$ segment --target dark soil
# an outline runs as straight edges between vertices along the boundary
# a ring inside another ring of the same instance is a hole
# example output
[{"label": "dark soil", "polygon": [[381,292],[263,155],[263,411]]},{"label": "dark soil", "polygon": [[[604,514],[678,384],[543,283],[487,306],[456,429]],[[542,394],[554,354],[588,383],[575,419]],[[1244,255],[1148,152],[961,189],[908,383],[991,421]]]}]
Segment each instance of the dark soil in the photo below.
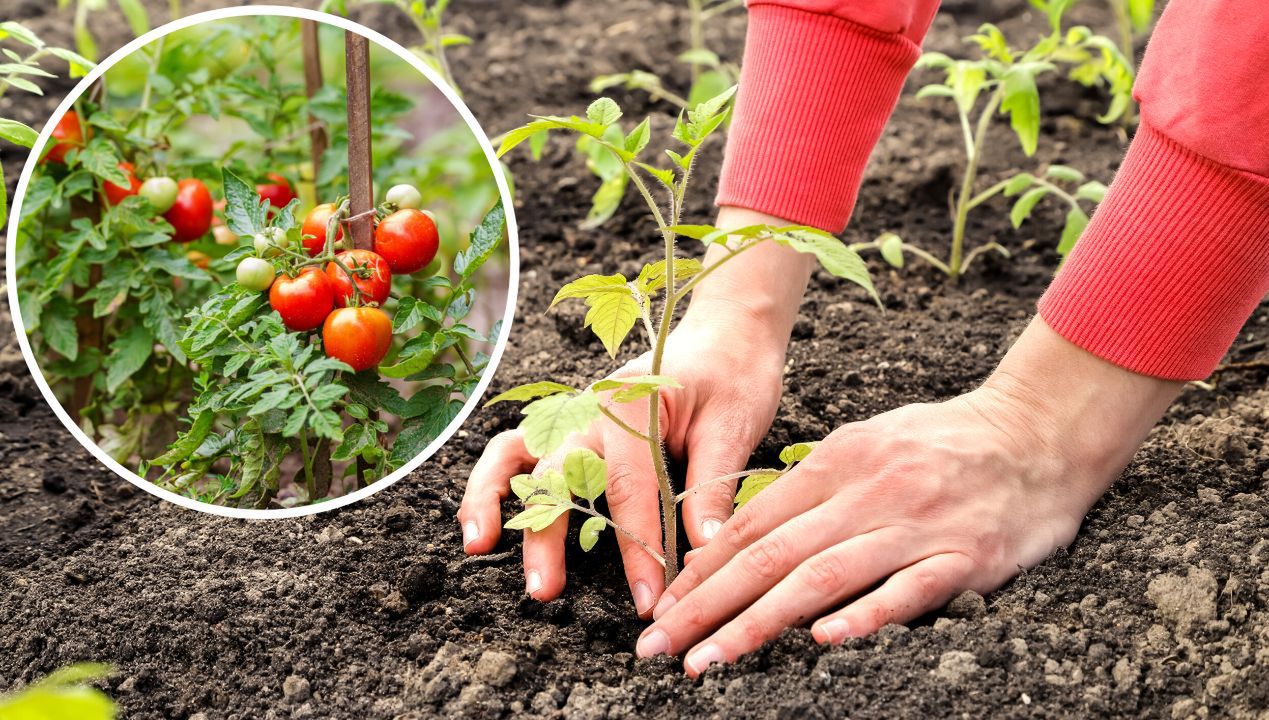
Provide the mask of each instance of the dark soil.
[{"label": "dark soil", "polygon": [[[490,557],[466,561],[453,517],[467,472],[491,435],[516,424],[514,408],[481,411],[427,467],[358,506],[301,520],[262,523],[220,519],[163,504],[104,470],[68,435],[39,398],[5,320],[0,383],[0,672],[5,687],[19,685],[75,660],[109,660],[118,670],[106,686],[129,718],[432,717],[854,717],[1137,715],[1155,717],[1269,717],[1269,397],[1264,370],[1225,375],[1216,390],[1187,389],[1111,492],[1094,508],[1073,546],[984,599],[969,595],[912,628],[888,627],[874,637],[823,650],[798,628],[738,663],[689,681],[674,660],[635,661],[631,651],[639,631],[610,538],[592,555],[571,558],[570,584],[562,599],[545,605],[526,599],[514,536]],[[926,268],[877,273],[884,315],[853,288],[817,274],[791,347],[787,390],[775,427],[753,461],[762,465],[787,441],[818,438],[839,424],[908,403],[946,398],[978,383],[1026,322],[1052,270],[1060,212],[1048,207],[1019,234],[996,204],[978,214],[971,228],[975,241],[999,240],[1016,252],[1014,261],[988,259],[959,287],[947,287]],[[461,0],[451,12],[454,29],[474,36],[475,44],[452,52],[457,76],[473,109],[493,135],[533,112],[575,112],[587,101],[586,81],[597,73],[663,64],[680,50],[685,18],[678,5],[647,0],[496,3]],[[542,314],[556,285],[582,272],[629,270],[655,250],[633,201],[600,231],[576,230],[595,184],[560,138],[538,164],[514,157],[524,272],[516,328],[493,389],[547,377],[584,382],[610,368],[572,313]],[[875,154],[848,239],[865,239],[886,228],[940,253],[950,227],[944,210],[959,158],[957,130],[943,104],[905,98]],[[1124,148],[1117,130],[1094,125],[1097,94],[1052,87],[1038,162],[1063,160],[1108,181]],[[984,19],[999,20],[1009,32],[1041,23],[1025,16],[1026,3],[994,2],[991,16],[965,2],[948,4],[926,46],[946,51]],[[1269,306],[1262,305],[1235,346],[1230,359],[1263,357],[1269,335]],[[992,179],[1025,161],[1005,127],[992,138],[985,174]],[[49,3],[22,3],[17,11],[51,40],[68,41],[67,16],[41,16]],[[719,148],[704,161],[690,217],[707,221]],[[7,96],[0,110],[36,122],[69,86],[58,85],[43,104]],[[732,59],[742,47],[744,15],[737,12],[710,33]],[[367,20],[408,43],[412,36],[380,7]],[[125,40],[108,14],[97,22],[104,49]],[[666,111],[634,95],[619,98],[632,114]],[[12,184],[18,171],[12,153],[5,169]]]}]

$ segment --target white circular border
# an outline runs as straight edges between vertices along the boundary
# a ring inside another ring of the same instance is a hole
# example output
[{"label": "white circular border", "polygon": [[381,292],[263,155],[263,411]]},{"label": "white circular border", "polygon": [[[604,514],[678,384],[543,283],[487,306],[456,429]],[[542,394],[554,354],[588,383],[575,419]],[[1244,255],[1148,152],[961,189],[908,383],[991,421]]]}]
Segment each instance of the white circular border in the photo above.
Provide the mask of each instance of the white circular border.
[{"label": "white circular border", "polygon": [[[12,320],[23,355],[43,396],[72,435],[102,463],[126,480],[152,494],[186,508],[226,517],[250,519],[271,519],[294,518],[335,509],[356,502],[397,482],[429,459],[452,437],[473,411],[490,383],[506,346],[513,321],[519,281],[518,231],[510,192],[490,141],[465,104],[445,82],[410,51],[380,33],[342,17],[301,8],[262,5],[218,9],[194,14],[154,29],[128,43],[100,63],[82,79],[61,103],[40,134],[22,171],[11,206],[7,245],[6,275]],[[509,283],[507,303],[500,334],[488,364],[474,391],[456,417],[425,450],[398,470],[368,486],[334,500],[298,507],[269,510],[230,508],[200,502],[157,487],[114,460],[77,426],[52,392],[30,348],[18,303],[15,251],[22,202],[34,168],[54,128],[53,119],[60,118],[86,90],[112,66],[141,47],[175,31],[212,20],[262,15],[281,16],[317,21],[359,34],[389,50],[416,69],[441,91],[461,116],[477,139],[492,169],[506,215],[509,257]]]}]

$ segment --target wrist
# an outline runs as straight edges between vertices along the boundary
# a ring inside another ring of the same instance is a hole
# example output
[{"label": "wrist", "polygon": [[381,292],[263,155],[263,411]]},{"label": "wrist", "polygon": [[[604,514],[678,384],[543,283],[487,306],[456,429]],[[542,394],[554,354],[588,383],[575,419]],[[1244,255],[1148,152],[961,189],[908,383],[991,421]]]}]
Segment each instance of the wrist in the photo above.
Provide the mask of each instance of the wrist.
[{"label": "wrist", "polygon": [[[740,333],[746,342],[778,346],[782,352],[787,345],[813,266],[813,257],[770,242],[764,242],[731,259],[727,248],[717,245],[710,245],[702,262],[707,268],[727,258],[726,264],[713,271],[693,291],[682,322],[688,325],[719,325]],[[792,224],[784,219],[739,207],[724,207],[719,210],[716,227],[735,228],[763,224],[778,226]]]},{"label": "wrist", "polygon": [[1021,442],[1032,450],[1044,453],[1068,467],[1072,478],[1086,478],[1096,492],[1087,499],[1090,504],[1126,466],[1151,429],[1184,386],[1180,383],[1138,374],[1108,362],[1066,340],[1036,316],[992,374],[975,393],[985,399],[984,412],[994,415],[991,420],[1011,433],[1024,436]]}]

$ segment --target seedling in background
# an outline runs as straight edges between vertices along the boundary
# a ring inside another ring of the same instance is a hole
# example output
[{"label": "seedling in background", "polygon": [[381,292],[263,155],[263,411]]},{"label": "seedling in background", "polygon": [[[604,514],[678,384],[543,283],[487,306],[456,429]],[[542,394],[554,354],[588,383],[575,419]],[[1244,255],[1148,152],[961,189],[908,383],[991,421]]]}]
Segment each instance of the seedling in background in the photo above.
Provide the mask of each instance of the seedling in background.
[{"label": "seedling in background", "polygon": [[409,46],[410,50],[440,75],[451,88],[461,95],[459,87],[453,76],[445,51],[451,47],[471,44],[471,37],[446,31],[443,24],[444,14],[451,0],[326,0],[320,7],[320,11],[348,16],[348,5],[362,6],[387,4],[394,6],[407,17],[421,37],[421,43]]},{"label": "seedling in background", "polygon": [[[1107,0],[1114,15],[1121,53],[1135,69],[1136,41],[1149,30],[1154,14],[1155,4],[1154,0]],[[1130,122],[1133,111],[1131,103],[1124,115],[1124,119]]]},{"label": "seedling in background", "polygon": [[[644,70],[639,70],[596,77],[590,84],[591,91],[598,94],[615,87],[647,92],[654,100],[669,102],[684,110],[693,107],[725,91],[739,80],[739,67],[733,63],[725,62],[704,44],[705,29],[712,19],[732,9],[744,6],[742,0],[688,0],[689,16],[689,49],[678,55],[678,60],[690,67],[691,85],[686,97],[666,89],[660,76]],[[619,163],[613,161],[602,148],[583,135],[577,139],[577,150],[587,157],[587,166],[602,182],[592,198],[592,206],[582,227],[586,229],[597,227],[612,217],[624,197],[627,186],[626,176]]]},{"label": "seedling in background", "polygon": [[0,695],[0,718],[12,719],[51,720],[67,719],[82,720],[111,720],[116,717],[116,708],[112,700],[104,693],[88,684],[106,678],[111,672],[107,665],[86,663],[66,667],[56,671],[20,690]]},{"label": "seedling in background", "polygon": [[[828,272],[862,286],[875,300],[877,295],[860,255],[833,236],[812,227],[757,225],[734,229],[680,224],[696,152],[728,118],[734,87],[690,109],[676,123],[671,135],[678,149],[665,149],[669,168],[641,160],[651,141],[650,123],[646,118],[626,134],[618,124],[623,114],[615,101],[601,97],[587,109],[586,117],[540,117],[506,135],[498,152],[502,155],[526,140],[540,144],[547,131],[565,130],[585,136],[611,156],[644,199],[664,247],[664,258],[644,266],[636,277],[594,274],[576,279],[558,290],[551,306],[570,299],[583,299],[588,309],[584,320],[614,360],[626,335],[639,324],[652,348],[649,375],[602,380],[580,389],[549,380],[516,387],[493,398],[489,404],[510,400],[527,401],[521,428],[528,451],[540,459],[558,450],[572,433],[585,431],[592,422],[605,418],[647,445],[659,487],[664,544],[660,551],[600,514],[594,503],[606,489],[607,465],[590,450],[575,450],[565,455],[563,470],[515,477],[512,487],[526,508],[507,523],[509,529],[541,530],[572,509],[591,516],[582,527],[581,545],[588,550],[607,526],[631,538],[664,565],[667,583],[677,574],[677,504],[684,496],[673,489],[661,439],[659,410],[661,389],[681,387],[674,378],[661,374],[663,352],[674,321],[675,310],[718,266],[767,241],[815,255]],[[675,248],[680,235],[725,247],[729,252],[707,268],[696,258],[677,257]],[[647,402],[647,428],[632,428],[612,411],[613,404]],[[666,193],[664,203],[654,198],[653,187]]]},{"label": "seedling in background", "polygon": [[[1011,48],[999,28],[987,23],[965,41],[978,45],[986,57],[978,60],[956,60],[938,52],[924,53],[916,66],[944,70],[945,81],[921,88],[916,97],[950,97],[956,104],[967,159],[960,186],[952,205],[953,229],[949,259],[945,263],[900,241],[889,240],[888,262],[908,251],[921,256],[955,281],[981,253],[996,251],[1008,258],[1008,251],[997,243],[987,243],[965,251],[968,212],[1000,193],[1015,194],[1030,188],[1037,191],[1022,204],[1021,218],[1014,220],[1015,228],[1045,194],[1059,195],[1057,186],[1037,184],[1038,180],[1083,176],[1067,168],[1039,179],[1023,172],[977,193],[975,184],[988,131],[998,114],[1008,115],[1013,130],[1027,156],[1035,154],[1039,137],[1040,101],[1035,78],[1067,65],[1069,78],[1086,86],[1105,84],[1111,95],[1110,107],[1098,122],[1113,123],[1128,109],[1133,77],[1132,68],[1113,42],[1079,25],[1063,32],[1060,18],[1069,1],[1055,0],[1050,3],[1035,3],[1047,12],[1051,32],[1031,48],[1020,54]],[[1089,186],[1071,196],[1066,229],[1059,250],[1069,250],[1088,217],[1075,201],[1076,197],[1096,202],[1101,195],[1096,186]]]}]

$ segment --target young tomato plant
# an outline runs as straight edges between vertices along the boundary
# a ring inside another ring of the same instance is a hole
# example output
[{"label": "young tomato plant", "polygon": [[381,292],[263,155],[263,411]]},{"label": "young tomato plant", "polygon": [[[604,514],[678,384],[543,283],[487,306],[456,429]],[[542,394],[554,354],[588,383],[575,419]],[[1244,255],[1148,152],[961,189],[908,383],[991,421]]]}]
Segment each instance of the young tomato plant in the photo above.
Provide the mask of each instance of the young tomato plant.
[{"label": "young tomato plant", "polygon": [[1086,85],[1104,84],[1112,95],[1108,112],[1097,119],[1104,123],[1114,122],[1129,106],[1133,74],[1131,67],[1113,42],[1080,26],[1061,31],[1062,12],[1069,3],[1057,0],[1040,4],[1048,13],[1051,32],[1027,51],[1013,51],[997,26],[985,24],[967,40],[978,46],[986,57],[976,60],[956,60],[935,51],[922,55],[917,67],[940,69],[945,73],[944,83],[923,86],[916,97],[947,97],[954,101],[961,127],[966,159],[959,188],[952,203],[953,226],[949,258],[944,262],[887,234],[875,243],[889,263],[900,265],[905,251],[921,257],[954,280],[963,274],[977,256],[994,250],[1007,257],[1009,251],[995,242],[965,250],[968,213],[1000,193],[1011,195],[1031,189],[1015,207],[1015,228],[1030,212],[1036,202],[1051,193],[1067,201],[1070,207],[1060,247],[1065,252],[1075,241],[1089,218],[1075,198],[1097,202],[1101,194],[1100,185],[1088,184],[1071,196],[1047,181],[1083,175],[1065,168],[1041,177],[1022,172],[979,192],[976,182],[987,135],[997,115],[1008,115],[1014,132],[1027,156],[1033,155],[1037,148],[1040,120],[1040,99],[1035,78],[1058,70],[1060,65],[1069,67],[1069,78]]},{"label": "young tomato plant", "polygon": [[[664,249],[663,258],[647,265],[633,278],[620,274],[584,276],[566,284],[556,294],[551,307],[567,300],[582,300],[588,308],[584,321],[614,359],[630,330],[641,326],[651,348],[652,361],[649,375],[602,380],[580,389],[549,380],[513,388],[491,399],[489,404],[510,400],[527,401],[521,426],[528,451],[539,458],[557,451],[571,433],[584,431],[593,421],[608,419],[647,445],[661,498],[664,547],[657,549],[605,517],[594,505],[606,487],[606,463],[590,450],[575,450],[565,455],[562,471],[515,477],[513,487],[526,509],[506,523],[509,529],[540,530],[572,509],[591,516],[582,527],[581,544],[588,550],[606,526],[631,537],[664,565],[668,582],[677,573],[677,503],[684,497],[673,489],[663,447],[659,415],[660,391],[681,386],[675,379],[661,373],[662,355],[678,308],[710,274],[730,260],[763,243],[774,243],[816,256],[827,271],[861,286],[876,300],[876,293],[863,261],[856,252],[828,233],[806,226],[775,227],[760,225],[730,229],[683,223],[682,216],[694,161],[701,146],[728,118],[733,87],[685,112],[671,131],[677,147],[664,149],[671,165],[663,168],[642,159],[652,139],[648,118],[626,133],[617,124],[623,114],[615,101],[601,97],[589,106],[585,117],[539,117],[506,135],[499,154],[555,129],[588,136],[615,159],[646,204]],[[677,256],[676,243],[680,236],[726,247],[729,252],[708,268],[694,258]],[[648,426],[636,429],[618,418],[611,406],[639,401],[648,405]],[[653,189],[665,194],[659,202]]]}]

